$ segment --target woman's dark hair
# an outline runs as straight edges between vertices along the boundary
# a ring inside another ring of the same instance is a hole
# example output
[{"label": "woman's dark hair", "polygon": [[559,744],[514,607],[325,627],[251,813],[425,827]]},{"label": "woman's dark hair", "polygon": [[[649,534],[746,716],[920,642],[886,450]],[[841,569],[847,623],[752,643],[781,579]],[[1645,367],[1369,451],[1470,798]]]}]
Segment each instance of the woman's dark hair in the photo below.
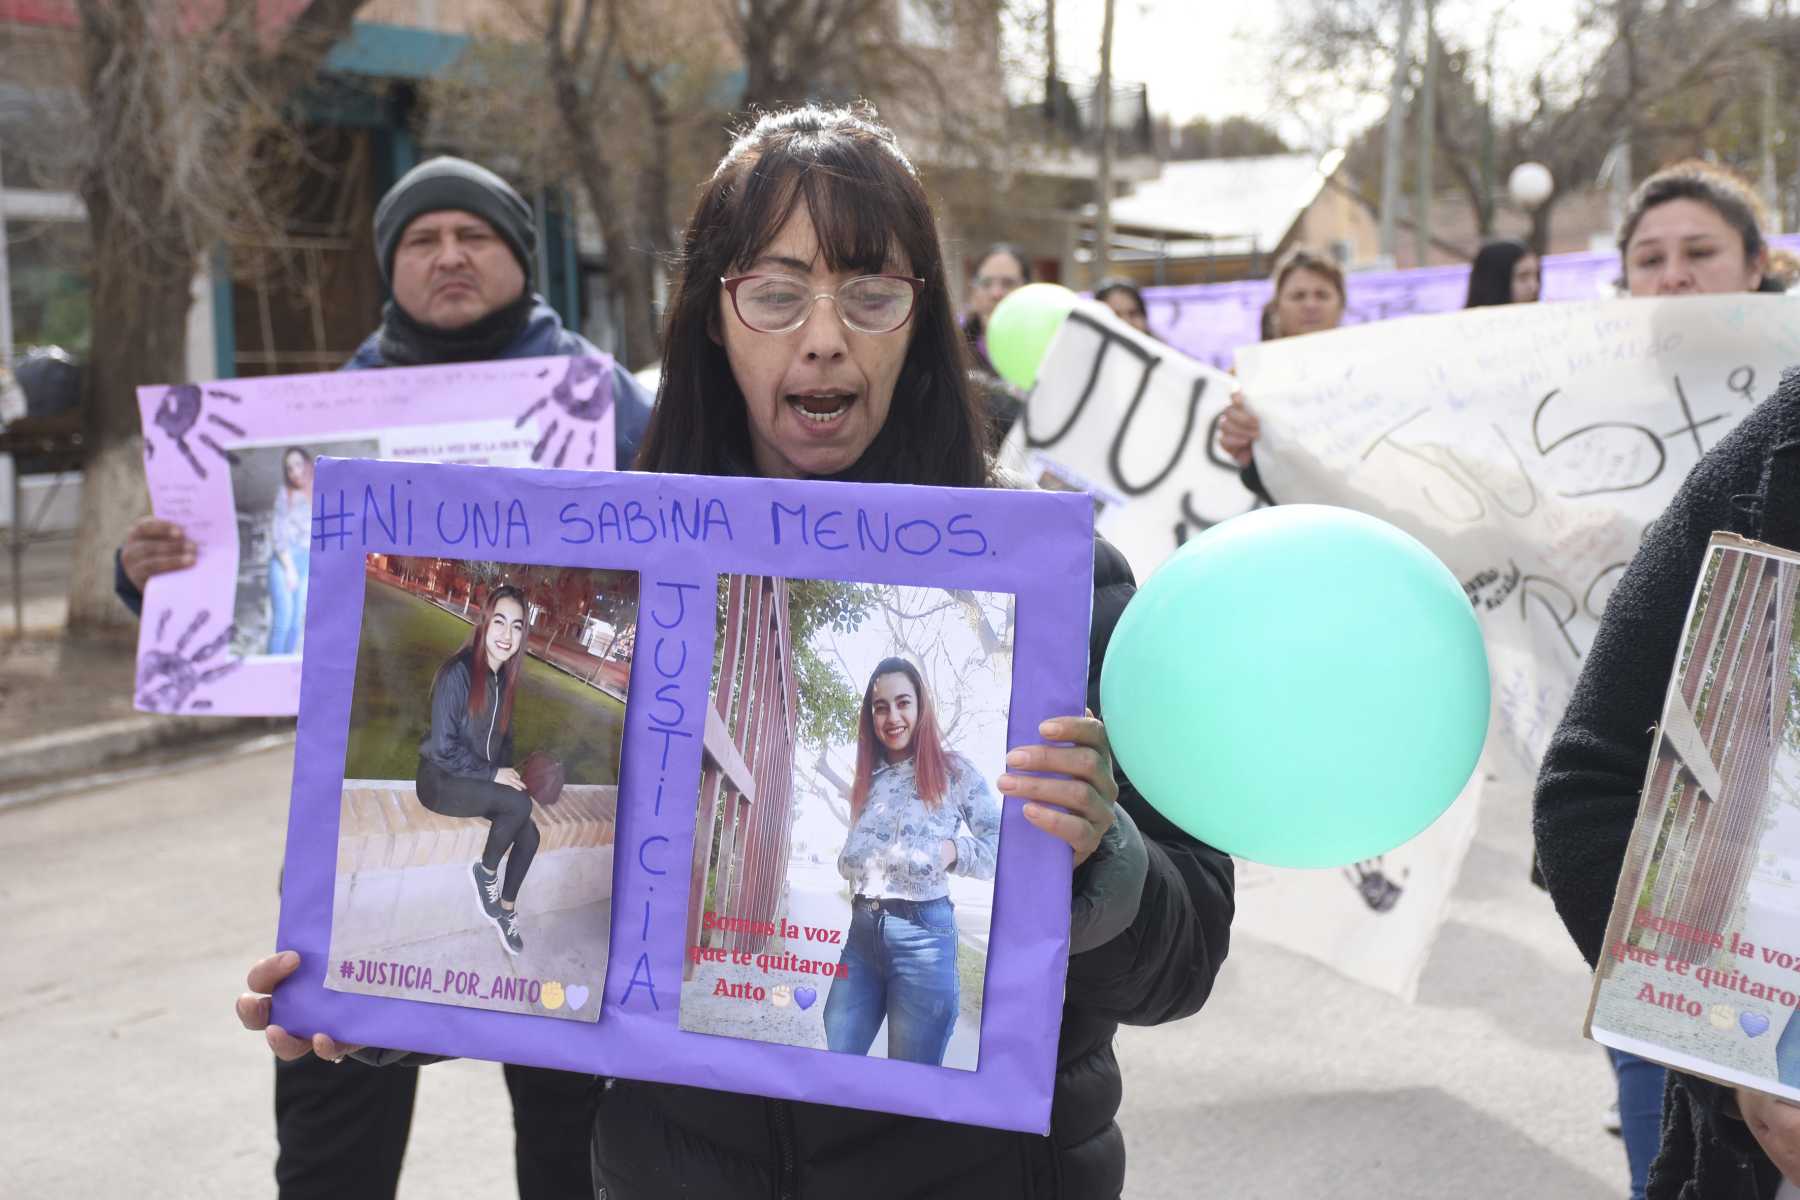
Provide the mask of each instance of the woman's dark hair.
[{"label": "woman's dark hair", "polygon": [[1110,277],[1101,281],[1093,293],[1093,300],[1104,302],[1107,296],[1113,293],[1123,293],[1129,296],[1137,305],[1140,311],[1147,317],[1148,309],[1143,294],[1133,282],[1120,277]]},{"label": "woman's dark hair", "polygon": [[[470,684],[467,711],[470,718],[477,718],[485,712],[487,701],[487,684],[490,672],[483,643],[487,628],[493,619],[499,602],[504,599],[514,600],[528,618],[530,607],[522,591],[509,583],[492,588],[482,605],[479,617],[462,647],[438,670],[439,677],[466,653],[469,657]],[[501,667],[499,708],[495,727],[500,734],[510,729],[515,692],[527,653],[527,647],[522,645]],[[434,677],[433,691],[438,684]],[[524,636],[529,640],[529,628]]]},{"label": "woman's dark hair", "polygon": [[1294,251],[1286,258],[1276,272],[1273,295],[1277,298],[1291,275],[1297,270],[1306,270],[1325,278],[1337,293],[1341,304],[1347,302],[1346,284],[1342,270],[1336,262],[1324,256],[1303,248]]},{"label": "woman's dark hair", "polygon": [[872,706],[874,686],[883,675],[904,674],[912,683],[918,701],[911,744],[916,791],[927,807],[935,810],[941,805],[949,783],[949,767],[931,697],[917,668],[905,658],[891,657],[881,661],[872,672],[862,698],[858,725],[857,756],[850,803],[852,825],[859,818],[867,802],[875,768],[883,753],[883,747],[875,730]]},{"label": "woman's dark hair", "polygon": [[966,378],[969,360],[953,316],[936,226],[921,181],[892,136],[867,106],[835,110],[810,106],[764,116],[738,138],[705,186],[682,238],[680,277],[669,305],[662,346],[663,370],[657,403],[633,465],[647,471],[726,475],[755,473],[744,397],[737,385],[721,337],[721,280],[755,260],[802,204],[811,216],[825,263],[832,271],[887,272],[898,255],[926,285],[911,316],[910,342],[894,391],[887,421],[859,460],[832,478],[929,485],[982,486],[987,480],[980,411]]},{"label": "woman's dark hair", "polygon": [[280,460],[281,487],[285,489],[289,486],[287,478],[286,465],[290,456],[297,455],[302,459],[307,486],[310,487],[314,472],[314,459],[311,453],[303,447],[290,445],[283,450]]},{"label": "woman's dark hair", "polygon": [[1465,308],[1512,304],[1512,275],[1517,263],[1532,252],[1518,239],[1503,238],[1487,241],[1481,247],[1471,265]]},{"label": "woman's dark hair", "polygon": [[1275,319],[1276,301],[1272,295],[1264,304],[1260,310],[1259,321],[1260,341],[1278,340],[1279,334]]},{"label": "woman's dark hair", "polygon": [[981,264],[997,254],[1004,254],[1013,258],[1020,268],[1020,276],[1022,283],[1032,283],[1033,273],[1030,261],[1017,245],[1007,242],[998,242],[990,245],[974,260],[974,268],[978,276]]},{"label": "woman's dark hair", "polygon": [[1697,201],[1710,207],[1740,235],[1746,263],[1752,263],[1767,245],[1763,236],[1764,210],[1753,189],[1740,177],[1726,168],[1696,159],[1690,159],[1665,167],[1644,180],[1632,195],[1620,227],[1617,244],[1623,259],[1639,223],[1648,211],[1662,204],[1681,199]]}]

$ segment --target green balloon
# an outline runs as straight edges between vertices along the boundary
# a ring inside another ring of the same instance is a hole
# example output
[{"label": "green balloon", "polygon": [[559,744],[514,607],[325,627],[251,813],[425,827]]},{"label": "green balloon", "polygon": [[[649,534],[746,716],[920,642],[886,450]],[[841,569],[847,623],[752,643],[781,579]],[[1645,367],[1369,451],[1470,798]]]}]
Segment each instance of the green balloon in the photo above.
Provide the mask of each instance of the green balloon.
[{"label": "green balloon", "polygon": [[1385,522],[1350,510],[1314,505],[1286,505],[1253,512],[1211,528],[1163,564],[1131,600],[1113,633],[1102,669],[1101,696],[1108,734],[1119,762],[1148,802],[1172,822],[1201,840],[1244,859],[1285,867],[1337,867],[1386,853],[1420,833],[1451,805],[1474,770],[1486,736],[1490,705],[1488,664],[1478,623],[1457,578],[1419,542]]},{"label": "green balloon", "polygon": [[1008,294],[995,308],[986,326],[986,345],[990,361],[1005,380],[1022,389],[1029,389],[1034,385],[1040,365],[1063,321],[1079,300],[1075,292],[1056,284],[1035,283],[1023,286]]}]

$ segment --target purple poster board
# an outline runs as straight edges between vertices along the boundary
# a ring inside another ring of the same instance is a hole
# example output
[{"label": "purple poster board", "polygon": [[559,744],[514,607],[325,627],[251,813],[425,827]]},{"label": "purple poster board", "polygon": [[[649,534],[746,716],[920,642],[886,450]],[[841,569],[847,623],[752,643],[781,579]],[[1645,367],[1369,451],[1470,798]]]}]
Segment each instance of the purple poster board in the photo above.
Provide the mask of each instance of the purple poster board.
[{"label": "purple poster board", "polygon": [[[1233,369],[1237,348],[1260,341],[1260,314],[1272,293],[1272,280],[1263,279],[1214,284],[1144,288],[1150,326],[1154,334],[1189,356],[1223,370]],[[1404,315],[1458,310],[1465,305],[1469,269],[1465,264],[1400,270],[1356,272],[1346,275],[1347,299],[1344,324],[1351,325]],[[1543,301],[1600,299],[1613,296],[1620,268],[1617,252],[1551,254],[1543,259]],[[1800,235],[1771,239],[1775,246],[1800,249]]]},{"label": "purple poster board", "polygon": [[[1033,744],[1043,719],[1083,711],[1091,598],[1093,505],[1085,495],[486,468],[322,458],[317,467],[312,533],[313,570],[278,945],[301,953],[302,967],[274,997],[274,1022],[304,1036],[321,1030],[348,1042],[699,1086],[1047,1133],[1067,958],[1070,858],[1067,846],[1029,826],[1015,801],[1002,805],[977,1067],[960,1070],[682,1030],[679,1019],[696,837],[696,806],[705,764],[720,577],[740,574],[929,587],[1009,596],[1015,625],[1005,745]],[[543,564],[638,574],[637,623],[619,769],[607,958],[598,1017],[593,1023],[332,990],[325,985],[331,935],[346,757],[370,555]]]},{"label": "purple poster board", "polygon": [[614,466],[613,362],[603,355],[270,377],[139,388],[147,479],[154,515],[178,523],[199,549],[194,567],[153,577],[145,591],[134,702],[145,712],[292,715],[298,704],[303,618],[311,585],[306,537],[311,508],[307,478],[318,455],[512,466],[536,465],[609,470]]}]

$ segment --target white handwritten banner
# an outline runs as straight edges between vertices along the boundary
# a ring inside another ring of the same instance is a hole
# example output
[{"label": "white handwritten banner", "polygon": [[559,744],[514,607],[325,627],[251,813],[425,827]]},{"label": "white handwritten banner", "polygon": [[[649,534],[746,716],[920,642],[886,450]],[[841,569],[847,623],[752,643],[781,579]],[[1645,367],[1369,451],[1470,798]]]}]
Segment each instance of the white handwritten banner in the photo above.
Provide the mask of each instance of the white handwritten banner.
[{"label": "white handwritten banner", "polygon": [[1524,761],[1535,767],[1563,710],[1609,594],[1652,520],[1661,513],[1692,466],[1774,388],[1782,368],[1800,362],[1800,303],[1786,297],[1753,295],[1510,306],[1410,318],[1248,348],[1239,356],[1242,385],[1264,424],[1256,455],[1265,485],[1278,501],[1341,504],[1384,518],[1421,539],[1461,578],[1486,632],[1499,726]]},{"label": "white handwritten banner", "polygon": [[1002,453],[1003,461],[1049,490],[1084,490],[1096,497],[1096,528],[1126,554],[1140,582],[1186,539],[1212,525],[1257,506],[1257,501],[1240,483],[1238,468],[1215,448],[1218,424],[1236,384],[1229,375],[1188,358],[1125,325],[1100,305],[1084,304],[1073,311],[1049,349],[1023,417],[1015,426]]},{"label": "white handwritten banner", "polygon": [[1237,929],[1326,962],[1355,980],[1411,997],[1475,828],[1481,786],[1490,775],[1523,790],[1563,709],[1607,597],[1643,534],[1698,458],[1772,391],[1783,367],[1800,362],[1800,305],[1782,296],[1745,295],[1672,300],[1617,300],[1512,306],[1411,317],[1245,347],[1236,381],[1085,306],[1073,313],[1047,355],[1026,413],[1007,446],[1007,461],[1043,486],[1088,490],[1097,498],[1097,528],[1125,552],[1141,580],[1189,537],[1257,505],[1215,443],[1219,416],[1239,385],[1264,426],[1255,454],[1264,484],[1279,502],[1333,503],[1380,516],[1419,538],[1457,573],[1484,623],[1497,711],[1483,768],[1444,818],[1384,859],[1337,872],[1289,872],[1242,863]]},{"label": "white handwritten banner", "polygon": [[[1262,309],[1274,293],[1271,279],[1144,288],[1150,327],[1168,343],[1190,357],[1224,368],[1233,364],[1239,348],[1258,342]],[[1359,271],[1346,276],[1345,326],[1387,320],[1399,316],[1454,311],[1464,307],[1469,268],[1461,264],[1388,271]],[[1550,301],[1588,301],[1614,296],[1621,266],[1618,252],[1609,250],[1548,255],[1542,258],[1542,299]],[[1770,239],[1777,248],[1800,250],[1800,237],[1792,235]]]}]

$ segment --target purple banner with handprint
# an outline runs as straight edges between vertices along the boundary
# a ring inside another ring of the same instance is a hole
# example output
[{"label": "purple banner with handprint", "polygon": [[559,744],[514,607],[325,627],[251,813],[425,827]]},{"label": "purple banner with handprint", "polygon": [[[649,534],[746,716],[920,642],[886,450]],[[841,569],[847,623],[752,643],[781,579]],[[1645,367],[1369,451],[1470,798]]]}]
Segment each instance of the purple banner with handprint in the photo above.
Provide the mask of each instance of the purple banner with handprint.
[{"label": "purple banner with handprint", "polygon": [[193,567],[152,577],[145,593],[135,697],[137,707],[151,712],[282,715],[297,711],[304,618],[311,579],[310,533],[314,460],[320,456],[503,466],[535,466],[610,470],[615,466],[613,362],[604,355],[273,377],[139,388],[146,471],[154,514],[179,526],[198,551]]},{"label": "purple banner with handprint", "polygon": [[[1238,349],[1259,342],[1261,311],[1272,295],[1273,281],[1262,279],[1215,284],[1144,288],[1148,317],[1153,334],[1192,358],[1224,370],[1233,370]],[[1400,270],[1355,272],[1346,276],[1347,298],[1343,324],[1353,325],[1401,316],[1451,311],[1465,307],[1469,269],[1465,264]],[[1541,299],[1545,301],[1605,299],[1616,295],[1621,262],[1616,251],[1553,254],[1543,258]],[[1800,236],[1772,238],[1776,247],[1800,250]]]}]

